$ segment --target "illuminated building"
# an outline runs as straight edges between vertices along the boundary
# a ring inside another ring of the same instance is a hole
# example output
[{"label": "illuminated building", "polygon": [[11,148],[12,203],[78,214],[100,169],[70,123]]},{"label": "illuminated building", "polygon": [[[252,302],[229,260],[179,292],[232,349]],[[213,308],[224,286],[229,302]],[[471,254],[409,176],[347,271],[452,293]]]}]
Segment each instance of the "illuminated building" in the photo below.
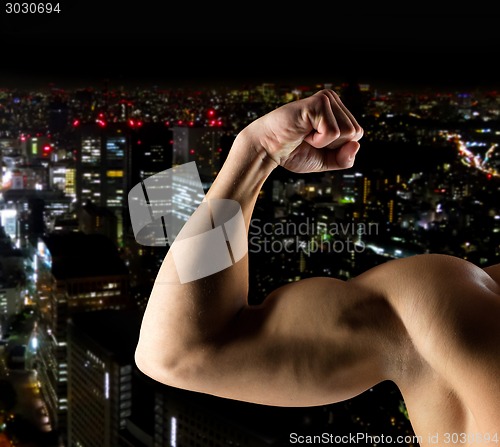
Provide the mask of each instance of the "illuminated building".
[{"label": "illuminated building", "polygon": [[333,176],[333,198],[335,202],[342,204],[359,203],[357,204],[364,203],[368,195],[367,188],[367,179],[361,172],[346,172]]},{"label": "illuminated building", "polygon": [[40,136],[36,137],[35,136],[31,137],[27,137],[22,139],[21,144],[21,152],[25,161],[31,164],[45,159],[49,159],[53,149],[53,146],[51,142],[49,137],[45,136]]},{"label": "illuminated building", "polygon": [[[172,147],[173,143],[172,132],[163,122],[144,122],[136,120],[129,120],[128,124],[130,128],[131,140],[131,167],[130,174],[127,179],[127,192],[131,190],[133,186],[156,174],[172,167]],[[159,263],[163,259],[164,253],[159,252],[157,246],[152,249],[138,244],[133,236],[129,215],[127,214],[124,221],[124,232],[123,243],[129,253],[129,261],[133,258],[139,259],[144,258],[146,253],[154,257],[158,257]],[[143,265],[137,271],[141,273],[136,276],[132,273],[131,279],[132,283],[145,280],[149,282],[149,268]],[[157,265],[155,265],[152,275],[156,276]]]},{"label": "illuminated building", "polygon": [[18,237],[17,210],[15,209],[6,208],[0,210],[0,224],[3,230],[13,241]]},{"label": "illuminated building", "polygon": [[140,181],[145,179],[159,172],[163,171],[172,167],[172,149],[173,143],[172,130],[163,123],[144,123],[133,131],[131,141],[132,153],[131,172],[128,190]]},{"label": "illuminated building", "polygon": [[20,311],[22,306],[23,301],[20,288],[16,281],[6,280],[0,276],[0,336],[7,331],[5,325],[9,318]]},{"label": "illuminated building", "polygon": [[120,124],[107,123],[102,125],[94,124],[80,125],[80,149],[77,153],[76,172],[76,194],[77,202],[82,205],[90,201],[96,205],[110,209],[117,215],[117,236],[120,241],[123,235],[123,224],[128,190],[127,180],[130,170],[130,140],[127,126]]},{"label": "illuminated building", "polygon": [[72,199],[76,199],[76,170],[73,160],[61,160],[63,161],[53,162],[49,169],[50,181],[51,188],[62,191],[68,197]]},{"label": "illuminated building", "polygon": [[72,199],[59,190],[11,189],[3,193],[4,201],[7,208],[1,212],[13,217],[18,221],[7,220],[10,236],[17,241],[18,239],[21,245],[25,243],[27,238],[35,237],[42,234],[46,229],[46,222],[49,230],[53,222],[59,217],[68,213],[70,209]]},{"label": "illuminated building", "polygon": [[226,131],[217,127],[173,127],[173,134],[174,143],[173,148],[173,165],[184,164],[195,160],[202,181],[207,182],[212,182],[220,168],[220,160],[223,150],[221,146],[221,141],[226,135]]},{"label": "illuminated building", "polygon": [[132,374],[135,367],[134,353],[140,326],[140,313],[127,311],[107,310],[75,314],[69,319],[68,330],[68,446],[88,446],[111,447],[122,445],[119,441],[121,434],[127,430],[132,409],[132,395],[133,391]]},{"label": "illuminated building", "polygon": [[246,403],[218,399],[212,396],[199,395],[163,386],[157,386],[155,391],[153,447],[207,447],[211,446],[220,447],[232,445],[242,447],[260,447],[281,445],[276,434],[281,425],[286,425],[288,421],[278,414],[278,408],[260,406],[256,407]]},{"label": "illuminated building", "polygon": [[22,283],[24,276],[24,272],[23,257],[21,251],[17,249],[13,246],[10,238],[5,231],[3,227],[0,227],[0,337],[5,330],[4,323],[13,315],[20,311],[22,306],[24,297]]},{"label": "illuminated building", "polygon": [[128,306],[128,271],[118,254],[115,244],[105,236],[98,234],[85,234],[81,232],[69,232],[67,233],[53,233],[39,239],[37,249],[35,270],[37,281],[37,302],[41,317],[39,334],[40,338],[40,345],[37,369],[42,387],[42,393],[55,426],[64,433],[66,425],[67,409],[68,402],[67,397],[67,319],[76,312],[109,309],[120,309]]}]

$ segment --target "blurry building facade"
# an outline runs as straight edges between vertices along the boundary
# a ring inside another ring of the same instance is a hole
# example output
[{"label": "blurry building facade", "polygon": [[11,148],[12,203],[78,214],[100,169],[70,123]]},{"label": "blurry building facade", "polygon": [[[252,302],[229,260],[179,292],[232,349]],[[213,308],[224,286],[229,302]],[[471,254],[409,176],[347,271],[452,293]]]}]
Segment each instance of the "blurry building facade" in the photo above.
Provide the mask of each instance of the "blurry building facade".
[{"label": "blurry building facade", "polygon": [[76,159],[76,197],[78,205],[83,205],[89,202],[101,207],[106,207],[113,211],[117,218],[117,237],[121,239],[123,232],[123,222],[125,217],[127,202],[127,179],[130,174],[131,164],[130,135],[128,127],[123,124],[109,123],[103,125],[95,124],[81,124],[78,131],[78,140],[79,148]]},{"label": "blurry building facade", "polygon": [[37,302],[41,316],[39,335],[40,345],[37,367],[44,397],[56,427],[64,433],[66,429],[68,400],[67,395],[68,368],[67,363],[67,330],[68,318],[75,312],[125,308],[129,307],[128,296],[128,270],[118,254],[115,244],[108,238],[100,234],[85,234],[81,232],[70,232],[66,233],[52,233],[39,239],[36,256]]},{"label": "blurry building facade", "polygon": [[132,372],[135,367],[134,353],[140,326],[140,315],[136,312],[116,310],[106,310],[89,313],[74,314],[69,320],[68,334],[68,446],[116,447],[121,445],[120,439],[127,426],[127,422],[132,410]]}]

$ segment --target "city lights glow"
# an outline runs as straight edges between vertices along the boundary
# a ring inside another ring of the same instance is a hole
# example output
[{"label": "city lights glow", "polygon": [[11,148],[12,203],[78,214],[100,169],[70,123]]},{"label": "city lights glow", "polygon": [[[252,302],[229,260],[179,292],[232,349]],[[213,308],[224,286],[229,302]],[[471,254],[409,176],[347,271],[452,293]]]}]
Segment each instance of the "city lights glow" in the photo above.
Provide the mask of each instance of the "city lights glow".
[{"label": "city lights glow", "polygon": [[177,418],[173,415],[170,420],[170,447],[177,447]]},{"label": "city lights glow", "polygon": [[443,131],[442,134],[447,140],[455,143],[458,153],[461,158],[461,162],[466,166],[477,169],[490,176],[500,177],[500,172],[488,163],[494,152],[498,148],[498,144],[494,143],[490,147],[485,153],[484,157],[477,153],[471,150],[471,147],[480,146],[480,145],[475,144],[464,141],[463,137],[459,134],[452,132]]},{"label": "city lights glow", "polygon": [[110,393],[110,383],[109,372],[105,372],[104,381],[104,385],[105,399],[109,399]]}]

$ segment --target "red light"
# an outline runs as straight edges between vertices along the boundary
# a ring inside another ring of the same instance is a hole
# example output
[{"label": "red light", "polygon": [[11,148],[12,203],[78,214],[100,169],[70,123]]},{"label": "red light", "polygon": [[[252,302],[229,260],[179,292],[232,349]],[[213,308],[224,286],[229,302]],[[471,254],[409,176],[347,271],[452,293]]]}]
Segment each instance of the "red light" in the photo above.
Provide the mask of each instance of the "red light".
[{"label": "red light", "polygon": [[214,109],[209,109],[207,113],[208,117],[212,117],[216,114],[215,113]]},{"label": "red light", "polygon": [[72,124],[75,128],[76,127],[80,125],[80,120],[76,119],[75,119]]},{"label": "red light", "polygon": [[45,157],[49,156],[50,153],[52,149],[50,145],[44,145],[42,149],[42,155]]},{"label": "red light", "polygon": [[190,149],[189,153],[190,155],[194,155],[195,154],[195,150],[194,149]]}]

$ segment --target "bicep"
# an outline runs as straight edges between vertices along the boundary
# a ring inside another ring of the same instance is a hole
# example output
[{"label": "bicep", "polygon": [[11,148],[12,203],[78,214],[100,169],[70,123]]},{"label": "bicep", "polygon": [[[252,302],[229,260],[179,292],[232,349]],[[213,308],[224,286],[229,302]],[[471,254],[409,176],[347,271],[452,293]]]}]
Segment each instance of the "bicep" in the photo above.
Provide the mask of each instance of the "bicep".
[{"label": "bicep", "polygon": [[222,329],[214,340],[206,346],[202,359],[192,371],[192,375],[188,372],[181,387],[229,398],[268,405],[289,406],[306,406],[336,402],[353,397],[385,379],[379,349],[382,342],[377,336],[378,330],[370,320],[378,318],[371,311],[385,306],[375,303],[366,303],[369,299],[353,285],[337,280],[325,278],[312,278],[287,285],[275,291],[260,306],[246,306]]}]

